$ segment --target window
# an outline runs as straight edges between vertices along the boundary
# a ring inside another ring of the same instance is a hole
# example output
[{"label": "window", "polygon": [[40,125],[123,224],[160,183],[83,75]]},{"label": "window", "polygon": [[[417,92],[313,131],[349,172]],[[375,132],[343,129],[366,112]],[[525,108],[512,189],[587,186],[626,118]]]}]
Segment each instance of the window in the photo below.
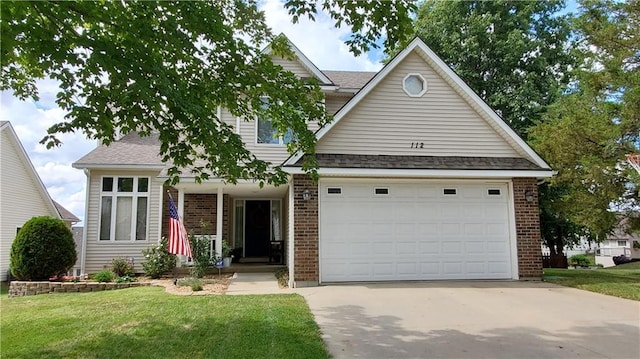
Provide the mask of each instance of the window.
[{"label": "window", "polygon": [[[289,130],[283,137],[277,136],[277,129],[273,126],[271,121],[268,117],[264,112],[262,115],[258,116],[256,123],[257,128],[256,133],[256,142],[259,144],[287,144],[291,142],[293,138],[292,131]],[[269,98],[264,97],[260,100],[262,101],[261,106],[262,111],[265,111],[269,106]]]},{"label": "window", "polygon": [[375,196],[376,195],[388,195],[389,193],[389,188],[379,187],[378,187],[374,189]]},{"label": "window", "polygon": [[488,195],[493,196],[499,196],[501,193],[500,189],[488,189]]},{"label": "window", "polygon": [[446,195],[456,195],[458,190],[450,188],[446,188],[444,189],[443,190],[443,194]]},{"label": "window", "polygon": [[626,247],[627,245],[627,241],[625,240],[618,240],[617,243],[618,246],[621,247]]},{"label": "window", "polygon": [[99,236],[99,240],[104,241],[120,241],[147,240],[149,185],[149,178],[145,177],[103,177],[101,187],[101,196]]},{"label": "window", "polygon": [[426,93],[427,89],[427,83],[423,76],[419,74],[415,73],[411,73],[404,77],[403,82],[403,90],[411,97],[420,97]]},{"label": "window", "polygon": [[340,195],[341,193],[341,188],[337,187],[331,187],[327,188],[327,194],[332,195]]}]

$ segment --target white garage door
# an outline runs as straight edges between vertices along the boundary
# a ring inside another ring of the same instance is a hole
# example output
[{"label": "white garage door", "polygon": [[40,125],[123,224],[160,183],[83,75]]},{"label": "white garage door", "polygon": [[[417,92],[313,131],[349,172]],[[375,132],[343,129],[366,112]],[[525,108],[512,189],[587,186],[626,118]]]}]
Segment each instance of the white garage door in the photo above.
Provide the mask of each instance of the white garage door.
[{"label": "white garage door", "polygon": [[512,267],[509,218],[508,187],[506,183],[496,184],[466,182],[450,183],[355,182],[323,179],[320,183],[320,269],[322,282],[355,281],[466,279],[512,279]]}]

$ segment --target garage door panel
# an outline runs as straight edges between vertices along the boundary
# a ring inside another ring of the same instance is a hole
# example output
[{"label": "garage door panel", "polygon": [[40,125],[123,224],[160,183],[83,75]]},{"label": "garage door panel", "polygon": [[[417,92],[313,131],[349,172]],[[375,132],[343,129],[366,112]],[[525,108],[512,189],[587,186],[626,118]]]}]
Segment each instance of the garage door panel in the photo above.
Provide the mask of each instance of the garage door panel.
[{"label": "garage door panel", "polygon": [[465,244],[465,254],[468,255],[484,255],[486,252],[485,246],[485,242],[483,241],[466,241]]},{"label": "garage door panel", "polygon": [[503,242],[504,241],[496,240],[487,240],[486,243],[487,253],[496,255],[494,254],[504,255],[508,254],[509,250],[509,248],[508,244]]},{"label": "garage door panel", "polygon": [[486,263],[483,261],[468,261],[465,263],[466,267],[466,273],[470,275],[481,275],[485,273],[486,273]]},{"label": "garage door panel", "polygon": [[418,246],[417,248],[417,243],[414,241],[411,242],[407,241],[403,241],[401,242],[397,242],[396,247],[395,254],[400,255],[406,256],[409,255],[413,255],[417,252]]},{"label": "garage door panel", "polygon": [[486,225],[483,223],[463,223],[464,229],[464,235],[469,236],[481,236],[485,234]]},{"label": "garage door panel", "polygon": [[[321,281],[431,280],[436,279],[490,279],[511,278],[511,254],[507,186],[464,183],[353,183],[352,182],[321,184],[322,194],[320,200],[320,243]],[[340,187],[342,192],[340,196],[326,194],[326,187]],[[388,188],[388,195],[375,195],[375,188]],[[456,189],[456,195],[444,195],[444,188]],[[494,194],[499,189],[499,195],[490,195],[489,188]]]},{"label": "garage door panel", "polygon": [[463,262],[459,261],[444,261],[442,264],[443,274],[448,276],[457,275],[462,275],[463,273]]},{"label": "garage door panel", "polygon": [[420,249],[419,253],[423,255],[427,255],[431,254],[435,255],[440,254],[440,248],[441,246],[439,241],[421,241],[420,244]]},{"label": "garage door panel", "polygon": [[441,223],[440,230],[440,234],[444,236],[456,236],[460,234],[461,234],[461,223]]}]

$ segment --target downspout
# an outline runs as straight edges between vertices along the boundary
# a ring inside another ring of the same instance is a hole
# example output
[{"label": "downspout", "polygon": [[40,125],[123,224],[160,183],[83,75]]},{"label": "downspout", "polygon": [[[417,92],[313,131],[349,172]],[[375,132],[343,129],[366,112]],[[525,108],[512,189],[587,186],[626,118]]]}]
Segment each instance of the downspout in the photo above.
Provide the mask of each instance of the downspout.
[{"label": "downspout", "polygon": [[86,252],[87,244],[88,228],[89,208],[90,170],[86,168],[82,171],[86,174],[85,197],[85,205],[84,222],[83,229],[82,248],[80,256],[81,266],[81,275],[86,275]]}]

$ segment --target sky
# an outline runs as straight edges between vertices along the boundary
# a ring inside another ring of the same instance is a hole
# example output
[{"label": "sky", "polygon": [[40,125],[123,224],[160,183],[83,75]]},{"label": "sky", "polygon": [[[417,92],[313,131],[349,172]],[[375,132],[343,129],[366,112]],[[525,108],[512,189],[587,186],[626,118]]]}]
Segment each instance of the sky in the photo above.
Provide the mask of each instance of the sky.
[{"label": "sky", "polygon": [[[54,102],[58,89],[57,82],[50,80],[43,80],[38,83],[40,98],[38,102],[30,100],[22,101],[12,95],[11,91],[1,91],[0,96],[0,120],[10,121],[41,179],[53,199],[83,220],[85,213],[85,197],[86,177],[83,171],[72,168],[72,164],[97,146],[97,141],[87,139],[83,134],[73,134],[57,135],[64,145],[48,150],[38,142],[46,135],[46,131],[51,125],[63,121],[65,114]],[[297,24],[292,24],[289,16],[279,0],[265,0],[260,3],[266,15],[267,23],[275,34],[283,33],[317,66],[322,70],[343,70],[376,71],[381,68],[381,51],[373,51],[368,54],[355,58],[344,43],[349,34],[348,29],[336,29],[330,19],[318,17],[314,23],[304,18]]]}]

